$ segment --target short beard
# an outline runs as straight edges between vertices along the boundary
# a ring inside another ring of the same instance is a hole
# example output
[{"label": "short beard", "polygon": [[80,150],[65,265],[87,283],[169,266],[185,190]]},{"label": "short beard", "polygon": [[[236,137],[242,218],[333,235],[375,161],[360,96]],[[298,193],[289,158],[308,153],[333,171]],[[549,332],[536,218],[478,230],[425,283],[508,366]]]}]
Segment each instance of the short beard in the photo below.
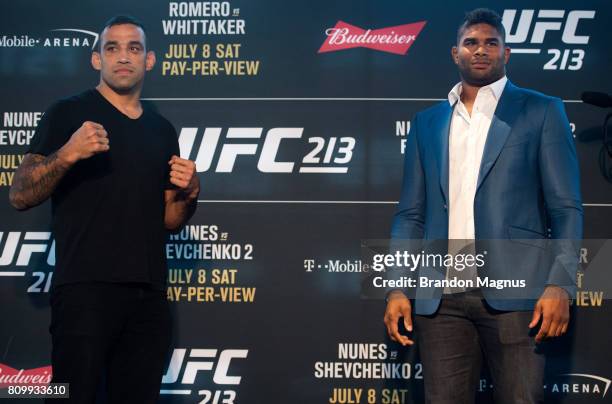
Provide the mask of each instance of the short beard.
[{"label": "short beard", "polygon": [[470,74],[468,69],[461,69],[459,71],[461,79],[471,86],[479,87],[483,87],[501,79],[505,74],[505,69],[502,67],[499,69],[491,71],[489,75],[481,77],[475,77]]},{"label": "short beard", "polygon": [[110,88],[116,93],[122,95],[129,95],[135,92],[135,90],[139,88],[140,84],[140,82],[135,82],[132,86],[126,87],[121,87],[114,85],[111,81],[107,80],[102,74],[102,79],[106,85]]}]

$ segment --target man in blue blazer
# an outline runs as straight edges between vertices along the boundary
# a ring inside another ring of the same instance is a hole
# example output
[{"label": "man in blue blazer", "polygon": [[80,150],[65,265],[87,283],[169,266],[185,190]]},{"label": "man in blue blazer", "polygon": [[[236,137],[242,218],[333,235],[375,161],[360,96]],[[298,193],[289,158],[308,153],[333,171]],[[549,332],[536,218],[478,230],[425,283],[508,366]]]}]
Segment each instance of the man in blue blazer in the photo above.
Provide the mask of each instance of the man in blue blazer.
[{"label": "man in blue blazer", "polygon": [[[485,8],[468,12],[458,31],[456,46],[451,49],[462,80],[450,91],[448,99],[417,114],[413,119],[407,141],[401,199],[392,227],[392,240],[448,240],[448,246],[456,240],[481,240],[491,248],[485,271],[490,279],[521,278],[528,284],[519,299],[502,289],[480,287],[459,289],[427,288],[417,290],[415,301],[415,332],[424,369],[425,396],[428,403],[469,403],[474,401],[482,359],[486,361],[492,376],[496,403],[534,403],[543,401],[544,356],[536,349],[543,339],[562,335],[566,332],[569,320],[569,299],[574,294],[577,259],[574,241],[581,239],[583,218],[578,165],[573,137],[561,100],[513,85],[506,77],[505,67],[511,52],[504,42],[505,31],[498,14]],[[401,317],[407,330],[413,331],[412,303],[401,289],[388,293],[385,321],[391,339],[405,345],[413,345],[413,339],[398,332],[398,321]],[[426,276],[439,280],[449,276],[451,268],[447,272],[431,270]]]}]

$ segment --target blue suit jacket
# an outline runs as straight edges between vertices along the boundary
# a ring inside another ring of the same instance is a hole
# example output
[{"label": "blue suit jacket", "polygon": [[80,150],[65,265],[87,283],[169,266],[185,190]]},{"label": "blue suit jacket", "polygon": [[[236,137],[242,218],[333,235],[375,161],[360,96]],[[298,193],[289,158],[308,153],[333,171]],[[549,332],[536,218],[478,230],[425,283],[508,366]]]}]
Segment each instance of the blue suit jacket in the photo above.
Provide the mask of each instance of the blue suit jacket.
[{"label": "blue suit jacket", "polygon": [[[571,247],[559,250],[556,246],[554,255],[550,261],[541,260],[542,245],[546,238],[572,240],[581,240],[583,215],[580,190],[579,169],[573,137],[561,100],[533,91],[517,87],[508,80],[497,106],[487,137],[481,163],[474,202],[475,240],[517,240],[527,249],[519,254],[524,258],[518,271],[520,277],[527,278],[529,286],[538,285],[542,289],[549,284],[563,286],[573,297],[577,262],[576,250]],[[392,225],[392,239],[448,240],[449,131],[453,109],[446,100],[418,113],[413,119],[405,150],[404,176],[399,206]],[[504,290],[483,288],[483,294],[491,306],[500,310],[533,310],[533,299],[506,298]],[[429,288],[418,292],[414,308],[417,314],[431,314],[437,310],[442,290]],[[487,275],[499,279],[507,278],[508,268],[504,268],[503,254],[490,255],[491,259],[487,261]],[[428,276],[443,277],[440,273],[430,272]]]}]

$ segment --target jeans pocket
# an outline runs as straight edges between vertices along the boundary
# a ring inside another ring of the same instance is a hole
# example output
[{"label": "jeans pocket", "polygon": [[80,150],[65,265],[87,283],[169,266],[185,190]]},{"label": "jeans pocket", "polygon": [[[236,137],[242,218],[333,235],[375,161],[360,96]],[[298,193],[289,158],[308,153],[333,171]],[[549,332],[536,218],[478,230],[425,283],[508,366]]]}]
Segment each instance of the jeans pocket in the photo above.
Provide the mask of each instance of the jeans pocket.
[{"label": "jeans pocket", "polygon": [[532,317],[532,311],[516,311],[514,312],[509,312],[501,313],[497,315],[499,337],[500,342],[503,344],[535,345],[534,337],[535,335],[534,331],[528,327]]}]

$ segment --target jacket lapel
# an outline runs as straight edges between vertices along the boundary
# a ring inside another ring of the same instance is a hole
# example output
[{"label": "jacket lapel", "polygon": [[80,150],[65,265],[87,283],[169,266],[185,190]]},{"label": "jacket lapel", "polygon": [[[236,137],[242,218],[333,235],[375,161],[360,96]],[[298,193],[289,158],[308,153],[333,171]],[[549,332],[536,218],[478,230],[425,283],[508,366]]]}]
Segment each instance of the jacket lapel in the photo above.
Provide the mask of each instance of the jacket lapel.
[{"label": "jacket lapel", "polygon": [[476,193],[493,166],[499,155],[510,133],[516,119],[519,115],[523,106],[525,97],[523,92],[509,81],[508,81],[496,108],[487,136],[481,162],[476,190]]},{"label": "jacket lapel", "polygon": [[438,158],[438,168],[440,176],[440,187],[446,203],[448,204],[449,172],[449,139],[451,118],[453,109],[448,102],[443,102],[440,113],[436,116],[436,120],[432,124],[432,133],[437,141],[435,154]]}]

